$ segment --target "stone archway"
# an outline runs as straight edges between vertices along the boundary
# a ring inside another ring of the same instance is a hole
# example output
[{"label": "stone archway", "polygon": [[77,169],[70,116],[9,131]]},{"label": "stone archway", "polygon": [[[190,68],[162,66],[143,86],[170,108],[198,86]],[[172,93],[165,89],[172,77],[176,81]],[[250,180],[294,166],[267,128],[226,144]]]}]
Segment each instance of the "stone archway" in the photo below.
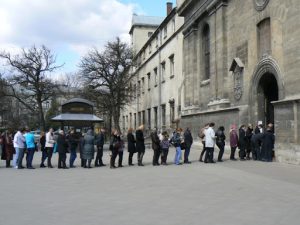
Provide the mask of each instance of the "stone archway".
[{"label": "stone archway", "polygon": [[284,85],[283,81],[279,67],[277,63],[274,59],[270,57],[266,57],[260,61],[254,71],[252,79],[252,83],[250,87],[249,100],[249,113],[251,121],[256,122],[260,120],[265,124],[270,122],[274,123],[274,105],[270,102],[279,100],[284,99]]}]

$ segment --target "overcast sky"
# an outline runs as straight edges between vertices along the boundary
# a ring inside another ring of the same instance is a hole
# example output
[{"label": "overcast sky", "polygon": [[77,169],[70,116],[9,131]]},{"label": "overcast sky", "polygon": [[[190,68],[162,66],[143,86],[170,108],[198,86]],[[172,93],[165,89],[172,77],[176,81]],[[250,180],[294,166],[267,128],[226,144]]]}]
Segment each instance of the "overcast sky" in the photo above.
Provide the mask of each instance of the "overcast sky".
[{"label": "overcast sky", "polygon": [[[71,72],[76,70],[80,56],[84,55],[87,50],[93,47],[101,48],[108,40],[112,40],[118,36],[123,40],[129,42],[130,39],[128,34],[131,24],[132,13],[136,13],[142,15],[166,16],[166,4],[167,0],[0,0],[0,49],[12,52],[16,52],[18,48],[31,46],[34,44],[39,45],[43,44],[53,50],[57,56],[58,63],[66,63],[61,72]],[[176,0],[170,0],[175,4]]]}]

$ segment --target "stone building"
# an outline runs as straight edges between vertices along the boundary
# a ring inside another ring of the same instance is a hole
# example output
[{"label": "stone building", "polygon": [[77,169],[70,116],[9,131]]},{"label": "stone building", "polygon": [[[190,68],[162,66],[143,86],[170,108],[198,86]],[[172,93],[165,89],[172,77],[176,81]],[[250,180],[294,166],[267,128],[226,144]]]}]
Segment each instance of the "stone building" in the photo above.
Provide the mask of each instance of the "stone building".
[{"label": "stone building", "polygon": [[182,65],[182,49],[183,37],[182,32],[183,18],[178,16],[176,8],[173,8],[172,3],[167,3],[167,17],[163,19],[155,28],[155,21],[159,21],[160,18],[147,17],[134,15],[132,27],[130,33],[133,41],[132,45],[136,53],[134,59],[136,63],[136,67],[131,70],[136,74],[136,82],[137,91],[136,98],[133,99],[132,104],[123,111],[121,121],[121,126],[124,132],[130,127],[137,128],[140,124],[145,124],[146,136],[153,128],[162,129],[170,129],[176,125],[176,120],[179,116],[183,86]]},{"label": "stone building", "polygon": [[298,75],[300,68],[300,8],[297,0],[186,0],[177,2],[179,15],[184,17],[183,40],[183,72],[185,81],[184,90],[184,101],[181,114],[181,125],[193,127],[195,132],[207,121],[215,121],[217,125],[225,125],[227,132],[231,123],[239,124],[255,123],[262,120],[264,124],[275,123],[277,158],[281,161],[300,163],[299,142],[300,126],[299,121],[300,117],[299,90],[300,79]]},{"label": "stone building", "polygon": [[[262,121],[264,125],[271,123],[275,124],[277,160],[300,164],[300,78],[298,74],[300,70],[300,5],[298,0],[177,0],[177,6],[165,19],[138,53],[135,58],[139,63],[136,69],[137,77],[137,84],[141,86],[142,90],[136,100],[135,109],[132,113],[140,114],[138,122],[147,124],[147,118],[152,121],[150,127],[167,128],[172,127],[175,123],[164,123],[165,112],[172,111],[171,105],[173,98],[175,104],[174,117],[181,127],[190,127],[195,137],[205,122],[214,121],[217,126],[224,125],[228,136],[230,125],[235,124],[239,125],[251,123],[255,125],[258,121]],[[176,23],[175,33],[165,43],[161,42],[157,49],[149,54],[149,46],[155,42],[157,35],[159,40],[164,41],[163,31],[166,24],[171,25],[173,18],[180,22]],[[170,57],[174,54],[175,77],[162,83],[163,65],[171,62]],[[154,72],[153,68],[157,67],[159,76],[158,89],[150,85],[150,91],[147,86],[148,72],[152,80]],[[158,122],[153,122],[154,114],[158,118]],[[124,121],[128,121],[125,114]],[[148,117],[148,108],[151,112]]]}]

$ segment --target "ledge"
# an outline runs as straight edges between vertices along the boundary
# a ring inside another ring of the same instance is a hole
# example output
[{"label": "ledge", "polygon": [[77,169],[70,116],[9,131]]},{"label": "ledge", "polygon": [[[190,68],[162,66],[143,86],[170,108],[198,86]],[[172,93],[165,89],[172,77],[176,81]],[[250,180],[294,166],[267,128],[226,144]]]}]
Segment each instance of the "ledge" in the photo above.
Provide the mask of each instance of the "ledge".
[{"label": "ledge", "polygon": [[192,116],[197,115],[211,114],[216,113],[220,113],[230,111],[239,111],[240,109],[240,107],[227,107],[229,108],[224,108],[215,110],[211,110],[201,111],[191,113],[187,113],[184,111],[180,112],[182,113],[181,116],[184,117]]},{"label": "ledge", "polygon": [[205,80],[201,81],[200,86],[203,87],[201,86],[206,86],[210,84],[210,79]]}]

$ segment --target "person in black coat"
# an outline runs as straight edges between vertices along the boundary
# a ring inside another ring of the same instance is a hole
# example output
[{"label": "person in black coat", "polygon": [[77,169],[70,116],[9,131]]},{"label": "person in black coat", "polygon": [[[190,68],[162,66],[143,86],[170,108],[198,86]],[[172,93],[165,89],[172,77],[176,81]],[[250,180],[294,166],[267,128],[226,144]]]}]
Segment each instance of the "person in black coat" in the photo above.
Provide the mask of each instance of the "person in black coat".
[{"label": "person in black coat", "polygon": [[77,134],[76,134],[74,130],[71,130],[69,135],[68,137],[68,141],[70,149],[70,155],[69,164],[70,168],[75,168],[74,163],[77,157],[77,152],[76,152],[79,142],[79,138]]},{"label": "person in black coat", "polygon": [[184,133],[184,140],[185,146],[184,159],[184,163],[189,164],[191,163],[188,158],[189,156],[191,147],[193,143],[193,138],[191,132],[189,128],[186,128],[185,132]]},{"label": "person in black coat", "polygon": [[245,125],[241,125],[240,129],[239,130],[239,150],[240,148],[239,155],[241,161],[245,160],[246,152],[245,153],[246,147],[246,127]]},{"label": "person in black coat", "polygon": [[264,134],[262,133],[258,133],[256,134],[254,133],[251,138],[252,152],[253,161],[254,160],[261,160],[261,142],[264,136]]},{"label": "person in black coat", "polygon": [[68,146],[67,142],[65,138],[64,131],[62,130],[60,130],[59,133],[57,140],[57,151],[59,155],[58,160],[58,169],[64,168],[62,169],[68,169],[68,167],[66,165],[66,155]]},{"label": "person in black coat", "polygon": [[220,151],[219,150],[218,158],[218,162],[222,162],[223,161],[222,158],[224,153],[225,145],[225,141],[226,137],[224,133],[224,129],[225,130],[224,126],[220,126],[217,131],[216,134],[216,144],[218,147]]},{"label": "person in black coat", "polygon": [[134,135],[132,134],[133,130],[132,128],[129,128],[127,136],[128,148],[129,155],[128,158],[128,164],[129,166],[133,166],[132,159],[135,152],[136,154],[136,148],[135,143],[136,143]]},{"label": "person in black coat", "polygon": [[138,153],[138,165],[140,166],[144,166],[142,162],[143,161],[143,157],[145,152],[144,135],[143,136],[144,125],[142,125],[137,129],[136,134],[136,149]]},{"label": "person in black coat", "polygon": [[115,129],[113,129],[112,132],[112,136],[110,144],[111,157],[110,162],[110,168],[112,169],[116,168],[115,163],[116,157],[118,156],[120,145],[120,141],[118,135],[118,131]]},{"label": "person in black coat", "polygon": [[161,165],[159,163],[159,157],[161,152],[160,151],[160,141],[156,130],[154,130],[151,134],[152,148],[154,152],[153,156],[153,160],[152,162],[153,166],[157,166]]},{"label": "person in black coat", "polygon": [[105,166],[105,165],[102,160],[103,154],[103,149],[105,136],[104,133],[105,135],[105,130],[102,128],[99,133],[99,134],[96,135],[95,140],[97,148],[97,153],[95,161],[95,167],[100,167]]},{"label": "person in black coat", "polygon": [[246,132],[246,159],[249,160],[250,160],[250,154],[252,151],[252,158],[253,156],[253,151],[251,143],[251,138],[253,134],[253,128],[252,124],[248,124],[248,126]]},{"label": "person in black coat", "polygon": [[266,131],[264,132],[264,136],[262,140],[262,161],[271,162],[272,162],[272,152],[274,148],[275,141],[275,137],[271,127],[269,126],[268,126]]}]

